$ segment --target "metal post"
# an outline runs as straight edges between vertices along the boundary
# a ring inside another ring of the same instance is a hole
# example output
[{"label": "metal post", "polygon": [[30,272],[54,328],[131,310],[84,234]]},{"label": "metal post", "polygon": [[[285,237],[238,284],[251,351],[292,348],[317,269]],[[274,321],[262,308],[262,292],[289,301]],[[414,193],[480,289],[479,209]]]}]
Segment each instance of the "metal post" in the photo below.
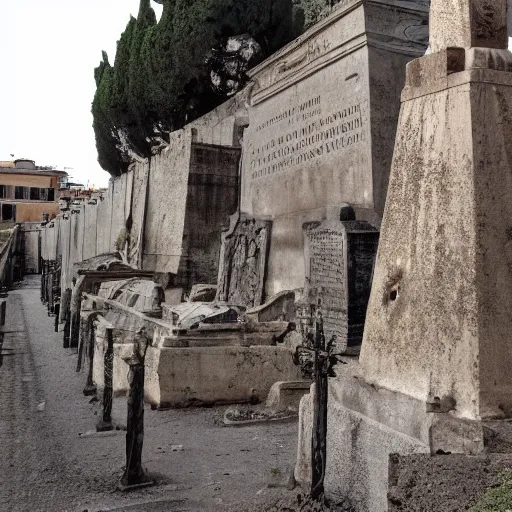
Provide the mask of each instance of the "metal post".
[{"label": "metal post", "polygon": [[71,311],[70,328],[70,337],[69,344],[70,348],[78,348],[79,343],[80,323],[80,306],[81,301],[79,301],[77,305],[77,311]]},{"label": "metal post", "polygon": [[88,339],[87,349],[88,365],[88,372],[86,385],[82,393],[86,396],[91,396],[95,395],[97,390],[93,380],[93,367],[94,361],[95,339],[95,329],[93,320],[93,316],[88,319],[88,327],[86,333],[84,334]]},{"label": "metal post", "polygon": [[43,304],[44,302],[44,296],[45,276],[45,264],[44,260],[42,260],[41,271],[40,291],[40,299]]},{"label": "metal post", "polygon": [[317,310],[315,325],[315,333],[314,350],[315,354],[314,365],[315,390],[314,413],[314,417],[312,437],[312,474],[311,495],[313,499],[319,499],[322,495],[324,491],[324,483],[326,464],[327,411],[328,389],[328,383],[327,379],[328,369],[328,355],[326,351],[322,316],[320,310]]},{"label": "metal post", "polygon": [[94,384],[93,376],[94,362],[94,346],[96,335],[96,330],[94,326],[94,321],[98,314],[90,314],[84,325],[85,329],[83,336],[86,343],[86,356],[88,361],[87,374],[87,379],[83,393],[86,396],[92,396],[96,394],[96,387]]},{"label": "metal post", "polygon": [[102,420],[98,423],[96,428],[98,432],[113,430],[111,412],[112,414],[113,384],[113,328],[107,328],[105,333],[106,337],[106,348],[104,358],[104,379],[103,402],[103,411]]},{"label": "metal post", "polygon": [[6,308],[7,300],[5,299],[1,299],[0,302],[0,325],[3,326],[5,325],[6,315]]},{"label": "metal post", "polygon": [[132,356],[124,360],[129,366],[129,377],[130,389],[128,401],[126,445],[126,465],[124,473],[119,486],[120,490],[127,490],[132,488],[153,485],[155,482],[148,478],[142,467],[142,455],[144,432],[144,388],[145,366],[145,357],[148,346],[148,341],[142,330],[137,335],[134,341],[134,348]]},{"label": "metal post", "polygon": [[57,334],[59,328],[59,324],[60,308],[60,303],[56,303],[54,307],[55,318],[54,321],[54,330]]},{"label": "metal post", "polygon": [[70,344],[70,333],[71,322],[70,320],[71,318],[70,309],[71,291],[68,287],[65,291],[63,295],[63,299],[62,303],[65,323],[64,327],[63,336],[63,348],[69,348]]}]

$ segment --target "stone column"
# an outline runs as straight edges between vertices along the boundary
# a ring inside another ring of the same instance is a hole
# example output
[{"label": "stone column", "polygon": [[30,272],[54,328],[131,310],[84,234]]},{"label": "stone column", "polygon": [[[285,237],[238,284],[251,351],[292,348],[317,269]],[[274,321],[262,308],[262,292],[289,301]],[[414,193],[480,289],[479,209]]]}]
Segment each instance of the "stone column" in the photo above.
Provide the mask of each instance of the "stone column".
[{"label": "stone column", "polygon": [[509,337],[512,329],[512,238],[509,220],[512,216],[512,151],[512,55],[507,49],[507,0],[431,0],[431,45],[437,52],[414,61],[408,65],[382,231],[360,361],[366,381],[417,399],[429,406],[436,403],[453,404],[452,416],[472,420],[512,416],[512,380]]},{"label": "stone column", "polygon": [[346,496],[360,512],[387,510],[389,454],[458,454],[475,455],[485,453],[491,420],[512,418],[512,355],[510,338],[512,319],[512,55],[506,48],[506,0],[431,0],[431,44],[434,52],[408,64],[385,208],[359,364],[340,370],[338,379],[329,379],[326,487],[327,498]]}]

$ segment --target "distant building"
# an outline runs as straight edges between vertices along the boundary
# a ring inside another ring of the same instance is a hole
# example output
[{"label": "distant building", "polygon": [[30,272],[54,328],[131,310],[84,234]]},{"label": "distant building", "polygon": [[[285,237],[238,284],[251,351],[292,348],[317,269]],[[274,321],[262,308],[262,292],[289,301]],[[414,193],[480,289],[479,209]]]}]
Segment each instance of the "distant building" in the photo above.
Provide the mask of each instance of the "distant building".
[{"label": "distant building", "polygon": [[19,159],[12,162],[0,162],[0,222],[37,222],[43,220],[43,215],[47,214],[50,219],[56,216],[58,212],[59,190],[68,188],[68,174],[64,171],[53,170],[49,167],[37,167],[33,160]]}]

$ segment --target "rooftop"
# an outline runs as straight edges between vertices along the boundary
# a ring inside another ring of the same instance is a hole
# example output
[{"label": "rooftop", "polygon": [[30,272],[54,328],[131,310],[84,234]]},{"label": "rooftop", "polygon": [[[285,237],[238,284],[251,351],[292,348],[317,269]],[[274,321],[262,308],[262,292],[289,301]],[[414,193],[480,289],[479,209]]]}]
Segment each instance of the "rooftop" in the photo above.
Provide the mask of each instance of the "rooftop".
[{"label": "rooftop", "polygon": [[47,166],[44,167],[36,166],[34,160],[22,159],[18,159],[13,161],[0,161],[0,172],[4,174],[25,174],[34,175],[34,174],[46,176],[66,176],[69,174],[65,171],[60,171]]}]

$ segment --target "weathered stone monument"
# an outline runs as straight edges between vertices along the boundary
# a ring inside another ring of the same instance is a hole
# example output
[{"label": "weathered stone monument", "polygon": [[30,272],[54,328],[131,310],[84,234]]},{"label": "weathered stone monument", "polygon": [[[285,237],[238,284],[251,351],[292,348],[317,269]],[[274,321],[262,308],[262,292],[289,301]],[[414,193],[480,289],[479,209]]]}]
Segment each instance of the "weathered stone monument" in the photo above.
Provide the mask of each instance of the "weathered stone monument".
[{"label": "weathered stone monument", "polygon": [[403,68],[413,58],[423,55],[427,47],[428,23],[428,4],[423,0],[364,2],[356,0],[347,0],[339,3],[333,13],[313,27],[299,38],[250,71],[249,124],[245,131],[241,183],[241,212],[256,218],[271,218],[273,222],[265,292],[268,297],[285,290],[292,290],[304,287],[305,271],[303,223],[326,220],[328,207],[348,203],[356,209],[357,219],[379,223],[383,212],[399,107],[398,99],[403,85]]},{"label": "weathered stone monument", "polygon": [[361,344],[367,305],[370,293],[372,272],[377,248],[379,233],[369,222],[356,220],[354,211],[349,205],[339,208],[332,208],[332,215],[322,223],[308,223],[304,226],[306,242],[305,252],[306,266],[306,284],[304,298],[306,305],[321,308],[323,321],[323,331],[327,341],[333,340],[338,352],[357,351]]},{"label": "weathered stone monument", "polygon": [[263,299],[272,224],[271,220],[266,220],[250,218],[244,215],[235,214],[232,218],[230,229],[223,233],[221,246],[218,285],[216,300],[246,307],[258,306],[262,303]]},{"label": "weathered stone monument", "polygon": [[[505,424],[498,421],[512,414],[511,334],[512,330],[512,228],[512,169],[510,147],[512,132],[512,55],[507,49],[506,0],[431,0],[431,54],[410,63],[408,67],[385,210],[359,366],[340,370],[337,379],[330,379],[327,444],[326,494],[334,500],[349,499],[357,511],[387,511],[388,469],[393,469],[393,460],[401,459],[402,468],[407,466],[407,455],[423,453],[426,461],[438,454],[482,455],[486,459],[493,458],[493,439]],[[421,505],[422,510],[448,510],[441,494],[435,493]],[[397,510],[410,510],[405,492],[394,501],[392,492],[389,496]],[[428,474],[420,471],[415,486],[428,484]],[[459,471],[465,458],[453,459],[452,471]],[[475,503],[459,503],[463,510]],[[399,454],[389,462],[389,455]]]},{"label": "weathered stone monument", "polygon": [[[432,47],[439,51],[409,65],[379,250],[360,365],[367,380],[424,401],[437,397],[453,397],[457,417],[477,420],[508,415],[512,406],[512,375],[509,370],[509,334],[512,329],[512,270],[510,257],[511,235],[508,221],[512,194],[509,140],[512,135],[512,76],[501,65],[512,62],[512,54],[507,50],[506,1],[462,0],[456,1],[432,0]],[[452,5],[453,13],[448,15],[445,8]]]}]

